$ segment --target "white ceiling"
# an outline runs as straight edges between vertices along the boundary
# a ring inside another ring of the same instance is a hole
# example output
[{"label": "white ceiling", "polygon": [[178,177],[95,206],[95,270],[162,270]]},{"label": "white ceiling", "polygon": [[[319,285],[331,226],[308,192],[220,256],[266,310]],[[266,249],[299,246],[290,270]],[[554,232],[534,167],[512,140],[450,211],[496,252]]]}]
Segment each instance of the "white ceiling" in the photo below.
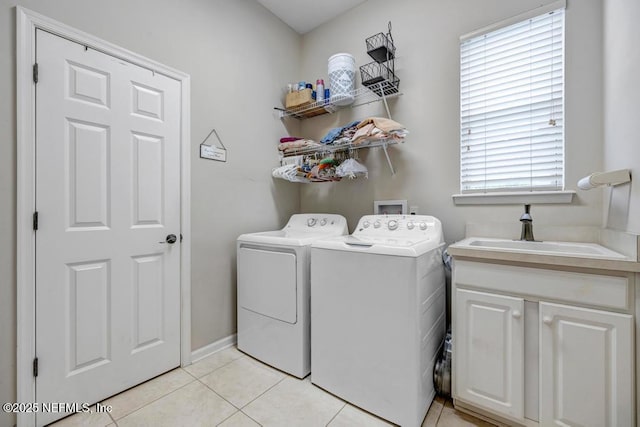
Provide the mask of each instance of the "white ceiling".
[{"label": "white ceiling", "polygon": [[300,34],[304,34],[310,31],[316,27],[334,18],[344,12],[362,3],[367,0],[324,0],[320,1],[316,0],[256,0],[293,29]]}]

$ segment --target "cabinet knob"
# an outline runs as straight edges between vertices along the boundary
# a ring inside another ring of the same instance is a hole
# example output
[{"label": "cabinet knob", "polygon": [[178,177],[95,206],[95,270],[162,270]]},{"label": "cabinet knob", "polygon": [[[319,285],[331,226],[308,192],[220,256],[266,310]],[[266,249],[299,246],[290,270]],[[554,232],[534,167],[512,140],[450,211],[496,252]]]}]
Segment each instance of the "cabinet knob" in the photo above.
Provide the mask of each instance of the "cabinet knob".
[{"label": "cabinet knob", "polygon": [[512,317],[517,319],[521,318],[522,314],[520,310],[513,310],[512,315]]},{"label": "cabinet knob", "polygon": [[553,321],[553,319],[552,318],[548,316],[544,316],[543,319],[543,323],[547,325],[551,325]]}]

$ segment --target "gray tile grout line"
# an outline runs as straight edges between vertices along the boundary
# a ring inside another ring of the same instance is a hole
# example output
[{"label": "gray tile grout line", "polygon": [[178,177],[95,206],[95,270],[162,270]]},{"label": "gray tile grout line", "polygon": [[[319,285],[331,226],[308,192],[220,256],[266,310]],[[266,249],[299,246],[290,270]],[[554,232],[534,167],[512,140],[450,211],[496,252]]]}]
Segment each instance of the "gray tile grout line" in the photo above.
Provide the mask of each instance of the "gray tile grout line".
[{"label": "gray tile grout line", "polygon": [[239,412],[241,413],[253,421],[257,424],[262,427],[263,425],[253,418],[248,414],[247,414],[241,410]]},{"label": "gray tile grout line", "polygon": [[[181,366],[177,368],[187,373],[194,380],[168,393],[153,400],[141,407],[119,418],[119,421],[139,411],[161,399],[170,395],[178,391],[196,381],[203,385],[216,395],[235,408],[237,410],[228,417],[221,421],[218,425],[224,422],[239,412],[246,416],[253,421],[262,426],[260,423],[242,410],[268,392],[286,379],[290,377],[300,381],[305,380],[297,378],[285,373],[283,377],[266,390],[243,406],[239,408],[221,395],[202,381],[200,379],[234,362],[243,358],[247,358],[249,360],[254,360],[254,359],[244,354],[241,356],[228,362],[205,374],[198,378]],[[348,404],[346,401],[343,405],[326,425],[330,424]],[[266,368],[273,370],[277,372],[283,372],[266,365],[261,362],[258,362]],[[108,414],[115,425],[118,427],[117,420],[109,412]],[[441,414],[444,407],[443,405],[440,412],[436,425],[439,420]]]},{"label": "gray tile grout line", "polygon": [[203,382],[198,379],[199,382],[226,401],[239,411],[240,411],[245,407],[263,395],[274,387],[281,382],[286,378],[286,376],[279,380],[262,393],[255,398],[250,401],[240,408],[225,398],[212,388],[210,386]]},{"label": "gray tile grout line", "polygon": [[[199,382],[216,395],[235,408],[237,410],[229,416],[218,423],[217,426],[223,423],[235,415],[239,412],[246,416],[260,426],[263,425],[242,410],[243,409],[275,387],[289,377],[302,381],[305,379],[296,378],[288,374],[284,374],[284,377],[277,382],[255,398],[240,408],[239,408],[200,380],[189,373],[190,376],[194,378],[194,380],[148,403],[132,412],[125,415],[118,420],[121,420],[141,410],[155,402],[176,392],[195,382]],[[343,405],[327,423],[328,427],[349,403],[343,400]],[[436,421],[436,427],[437,427],[446,404],[446,399],[438,414]],[[208,375],[240,358],[238,358],[202,376],[201,378]],[[118,427],[117,419],[116,421],[110,413],[107,413],[115,426]],[[177,368],[183,370],[185,368]]]},{"label": "gray tile grout line", "polygon": [[[237,410],[227,417],[219,422],[220,423],[216,424],[216,427],[221,425],[221,424],[225,422],[234,416],[239,413],[241,413],[241,411],[234,406]],[[220,397],[222,398],[221,395]]]},{"label": "gray tile grout line", "polygon": [[259,398],[266,394],[268,392],[289,377],[291,376],[287,374],[285,374],[282,379],[281,379],[272,386],[270,387],[261,394],[246,404],[241,408],[240,407],[240,412],[241,412],[259,425],[261,426],[263,425],[242,410],[255,401]]},{"label": "gray tile grout line", "polygon": [[327,423],[325,426],[326,427],[328,427],[331,423],[342,411],[347,405],[347,402],[344,402],[343,406],[341,407]]},{"label": "gray tile grout line", "polygon": [[117,423],[116,421],[111,414],[111,412],[108,412],[108,414],[110,418],[115,425],[117,427]]},{"label": "gray tile grout line", "polygon": [[283,378],[270,387],[262,393],[239,409],[242,413],[255,422],[261,426],[263,425],[242,410],[255,401],[264,395],[283,381],[288,378],[293,378],[300,381],[304,381],[304,378],[300,379],[293,376],[263,363],[257,360],[252,357],[247,355],[250,360],[254,361],[267,368],[274,371],[279,372],[283,374]]},{"label": "gray tile grout line", "polygon": [[[232,404],[235,409],[236,407],[238,410],[223,420],[216,424],[216,427],[220,425],[226,421],[230,418],[234,416],[239,413],[250,419],[252,421],[262,427],[262,424],[252,418],[251,417],[251,416],[242,412],[242,409],[239,409],[238,408],[238,407]],[[230,402],[229,402],[230,404],[232,403]]]},{"label": "gray tile grout line", "polygon": [[221,424],[239,412],[246,416],[259,425],[262,426],[258,421],[254,419],[250,416],[242,411],[242,408],[244,408],[270,390],[285,379],[286,377],[280,380],[272,386],[270,387],[258,396],[240,408],[227,399],[205,383],[197,379],[197,381],[204,385],[208,389],[235,408],[237,410],[232,414],[223,420],[219,423],[217,425]]},{"label": "gray tile grout line", "polygon": [[447,399],[444,399],[444,401],[436,419],[435,427],[437,427],[440,421],[441,416],[446,404]]},{"label": "gray tile grout line", "polygon": [[219,397],[233,407],[236,411],[228,417],[223,420],[219,423],[216,425],[218,425],[223,422],[227,419],[229,418],[239,411],[240,411],[240,408],[239,408],[227,399],[210,387],[210,386],[203,382],[199,379],[195,380],[197,381],[208,389],[217,396]]},{"label": "gray tile grout line", "polygon": [[[263,426],[258,421],[254,419],[250,416],[242,411],[242,409],[258,398],[285,379],[287,374],[280,380],[257,397],[246,404],[242,408],[238,408],[237,406],[220,394],[215,390],[201,380],[203,378],[230,364],[235,362],[246,357],[249,361],[254,359],[245,354],[241,352],[241,356],[230,361],[205,374],[200,377],[197,377],[184,369],[186,372],[212,392],[223,400],[228,403],[236,409],[236,411],[228,417],[223,420],[219,423],[217,425],[221,424],[239,412],[246,416],[260,426]],[[267,366],[268,368],[273,369],[273,368]]]},{"label": "gray tile grout line", "polygon": [[[296,378],[288,374],[284,373],[283,378],[278,381],[262,393],[240,408],[239,408],[214,390],[202,381],[200,379],[238,360],[249,356],[243,355],[215,369],[199,378],[196,377],[181,367],[176,368],[185,372],[194,379],[194,380],[168,393],[153,400],[139,408],[118,419],[121,420],[141,410],[155,402],[176,392],[196,381],[203,385],[208,389],[235,408],[235,412],[217,424],[218,426],[239,412],[246,416],[261,426],[263,425],[242,410],[244,408],[265,394],[289,377],[293,378],[300,381],[304,381],[304,377],[303,379]],[[327,426],[331,423],[348,404],[348,402],[344,401],[343,405],[329,421],[326,425]],[[436,421],[436,427],[437,427],[446,404],[446,399],[438,414]],[[108,414],[110,418],[116,427],[118,427],[118,422],[109,412]],[[280,372],[282,372],[267,365],[264,367]],[[250,356],[248,360],[253,360]],[[258,362],[262,365],[264,365],[262,362]],[[109,398],[115,397],[116,395]]]},{"label": "gray tile grout line", "polygon": [[[285,373],[283,377],[262,393],[240,408],[235,405],[206,384],[200,379],[236,361],[246,357],[250,360],[256,360],[244,354],[242,356],[232,360],[205,374],[199,378],[189,372],[185,369],[181,367],[176,368],[185,372],[194,380],[168,393],[153,400],[139,408],[118,419],[121,420],[141,410],[155,402],[174,393],[196,381],[203,385],[237,410],[236,411],[216,425],[221,424],[239,412],[240,412],[259,425],[263,425],[242,410],[275,387],[286,379],[290,377],[303,382],[305,380],[297,378]],[[326,425],[327,427],[349,403],[344,401],[343,405],[329,421]],[[439,412],[436,421],[436,427],[437,427],[446,404],[446,398]],[[115,426],[118,427],[118,421],[108,412],[109,416]],[[278,372],[282,372],[261,362],[257,362],[265,367]],[[112,398],[119,395],[115,395],[108,398]],[[128,390],[134,390],[137,387]],[[145,383],[140,383],[139,386]],[[109,399],[105,399],[103,402]]]},{"label": "gray tile grout line", "polygon": [[247,356],[243,355],[224,364],[203,375],[200,377],[196,377],[195,375],[188,371],[184,368],[180,367],[179,369],[181,369],[186,372],[195,379],[198,380],[213,373],[214,372],[234,362]]},{"label": "gray tile grout line", "polygon": [[[182,389],[198,380],[194,380],[196,381],[191,381],[179,387],[174,390],[155,399],[151,401],[139,408],[123,416],[115,421],[117,426],[117,420],[121,420],[135,413],[156,402]],[[178,368],[181,369],[183,368]]]},{"label": "gray tile grout line", "polygon": [[[175,370],[179,369],[187,374],[194,379],[186,384],[149,402],[141,407],[119,418],[120,420],[126,417],[167,396],[185,387],[195,381],[197,381],[209,388],[206,384],[202,383],[199,378],[194,375],[181,366],[174,369]],[[108,400],[136,388],[157,378],[159,378],[173,371],[173,370],[153,378],[137,385],[117,394],[97,402],[102,404]],[[225,366],[230,365],[228,364],[247,356],[243,353],[241,356],[230,361],[203,375],[201,378],[208,375]],[[117,427],[118,427],[117,421],[109,411],[107,413],[112,422],[106,425],[113,423]],[[221,395],[220,397],[226,401]],[[219,396],[215,391],[213,392]],[[226,350],[224,349],[219,351]],[[236,406],[232,404],[232,406]]]},{"label": "gray tile grout line", "polygon": [[[219,425],[234,415],[238,412],[242,412],[246,416],[261,426],[263,425],[242,411],[242,409],[263,395],[285,379],[289,375],[285,373],[285,376],[258,396],[240,408],[227,399],[201,380],[200,378],[196,378],[196,381],[200,382],[203,385],[208,389],[235,408],[237,411],[232,414],[228,417],[221,421],[218,425]],[[219,369],[247,356],[243,355],[243,356],[232,361],[220,367],[201,377],[202,378],[211,374]],[[274,369],[266,365],[265,365],[268,369]],[[249,360],[253,360],[252,358],[248,358]],[[260,362],[262,366],[263,364]]]},{"label": "gray tile grout line", "polygon": [[[103,404],[108,400],[125,393],[136,389],[144,384],[149,383],[154,380],[162,377],[178,369],[184,371],[183,367],[178,367],[169,371],[150,379],[130,388],[123,391],[119,393],[104,399],[97,403]],[[189,384],[194,381],[192,381],[172,391],[146,404],[132,412],[123,416],[118,419],[122,419],[134,412],[135,412],[171,393]],[[117,420],[112,415],[110,411],[108,414],[117,427]]]},{"label": "gray tile grout line", "polygon": [[291,377],[287,374],[286,373],[283,377],[262,393],[243,406],[243,407],[239,409],[241,410],[245,408],[256,400],[261,397],[279,384],[289,377]]}]

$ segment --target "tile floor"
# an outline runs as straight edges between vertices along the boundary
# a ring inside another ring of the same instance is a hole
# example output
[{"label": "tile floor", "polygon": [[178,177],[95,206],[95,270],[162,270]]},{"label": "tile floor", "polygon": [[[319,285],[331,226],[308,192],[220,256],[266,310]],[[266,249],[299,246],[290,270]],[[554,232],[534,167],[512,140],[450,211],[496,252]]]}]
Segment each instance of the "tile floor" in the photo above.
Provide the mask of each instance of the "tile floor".
[{"label": "tile floor", "polygon": [[[151,426],[156,427],[200,426],[245,427],[265,426],[288,427],[326,426],[333,427],[361,427],[393,426],[387,422],[355,407],[311,384],[310,377],[300,380],[267,366],[232,347],[216,353],[185,368],[178,368],[106,400],[101,404],[113,406],[111,413],[76,414],[51,425],[57,427],[131,427]],[[422,427],[490,426],[490,424],[456,411],[450,402],[437,397],[431,406]]]}]

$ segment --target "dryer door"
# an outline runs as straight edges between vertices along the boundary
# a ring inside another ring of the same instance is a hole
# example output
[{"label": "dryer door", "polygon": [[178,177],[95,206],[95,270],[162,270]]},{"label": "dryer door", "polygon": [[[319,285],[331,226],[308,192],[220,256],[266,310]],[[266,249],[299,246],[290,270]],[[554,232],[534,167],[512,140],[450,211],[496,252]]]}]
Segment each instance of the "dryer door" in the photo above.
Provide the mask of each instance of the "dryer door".
[{"label": "dryer door", "polygon": [[259,314],[290,323],[295,324],[297,320],[297,306],[296,302],[297,284],[297,277],[296,254],[292,252],[287,252],[259,249],[241,246],[238,250],[238,302],[241,307]]}]

